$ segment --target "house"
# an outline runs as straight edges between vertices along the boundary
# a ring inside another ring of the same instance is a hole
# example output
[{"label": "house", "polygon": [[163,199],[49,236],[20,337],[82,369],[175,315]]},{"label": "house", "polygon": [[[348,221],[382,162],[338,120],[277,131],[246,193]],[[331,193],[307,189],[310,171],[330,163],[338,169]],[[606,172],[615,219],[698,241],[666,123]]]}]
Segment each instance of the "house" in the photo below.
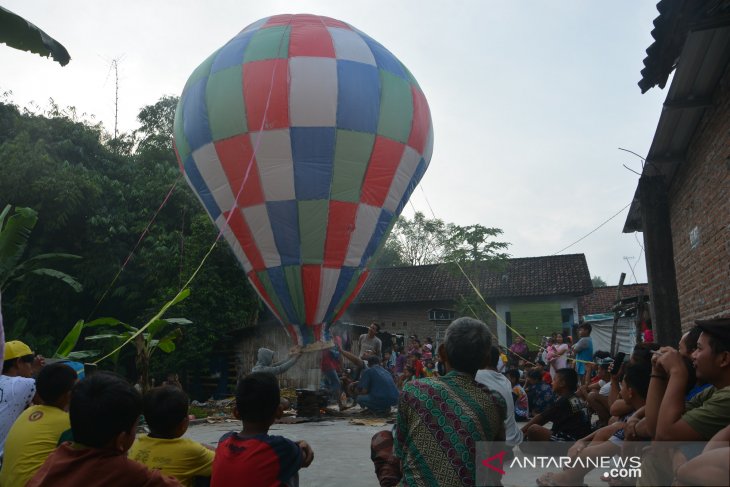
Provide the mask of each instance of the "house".
[{"label": "house", "polygon": [[616,352],[622,352],[630,354],[641,336],[643,340],[653,336],[645,330],[652,327],[647,310],[648,298],[648,284],[644,283],[621,286],[620,300],[617,301],[618,291],[618,286],[606,286],[594,288],[591,294],[580,297],[578,304],[582,320],[592,325],[592,338],[594,351],[605,351],[610,353],[615,319],[615,312],[620,312],[616,322]]},{"label": "house", "polygon": [[652,34],[655,41],[648,49],[639,83],[642,92],[667,83],[670,73],[674,73],[623,231],[643,233],[645,248],[652,319],[657,325],[656,333],[659,344],[676,346],[683,331],[692,326],[695,320],[712,318],[727,314],[730,309],[730,0],[662,0],[656,5],[660,15],[655,19]]},{"label": "house", "polygon": [[[509,259],[500,270],[494,270],[483,266],[476,270],[467,269],[473,283],[499,319],[486,309],[485,305],[477,300],[468,303],[477,314],[487,316],[486,321],[502,346],[512,343],[512,332],[505,324],[509,324],[527,339],[528,343],[540,343],[542,337],[557,331],[571,331],[571,326],[578,321],[578,298],[592,291],[591,278],[584,254],[550,256]],[[383,332],[408,336],[431,337],[438,341],[448,325],[454,318],[468,311],[463,300],[475,294],[469,279],[457,269],[444,265],[434,265],[374,269],[360,292],[343,316],[342,321],[357,323],[378,322]]]},{"label": "house", "polygon": [[[578,301],[578,306],[581,316],[589,315],[613,313],[614,307],[616,303],[618,286],[603,286],[599,287],[594,287],[592,293],[580,297]],[[623,285],[621,291],[621,298],[623,299],[644,296],[648,293],[648,283],[636,283],[638,284]]]}]

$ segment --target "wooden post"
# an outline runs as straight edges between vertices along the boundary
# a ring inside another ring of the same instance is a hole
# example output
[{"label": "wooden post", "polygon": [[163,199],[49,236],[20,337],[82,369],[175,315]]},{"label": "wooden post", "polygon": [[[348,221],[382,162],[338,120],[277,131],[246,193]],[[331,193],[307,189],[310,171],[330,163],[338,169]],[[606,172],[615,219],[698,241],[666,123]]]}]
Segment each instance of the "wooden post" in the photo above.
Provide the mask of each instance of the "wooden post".
[{"label": "wooden post", "polygon": [[617,289],[616,301],[614,307],[614,319],[612,329],[612,334],[610,351],[611,357],[615,357],[617,352],[617,336],[618,322],[620,315],[621,308],[620,305],[621,297],[621,293],[626,274],[626,273],[621,272],[619,283]]},{"label": "wooden post", "polygon": [[663,346],[677,346],[681,336],[681,325],[673,250],[673,244],[666,184],[663,176],[641,176],[639,184],[639,190],[641,213],[650,299],[650,309],[656,342]]}]

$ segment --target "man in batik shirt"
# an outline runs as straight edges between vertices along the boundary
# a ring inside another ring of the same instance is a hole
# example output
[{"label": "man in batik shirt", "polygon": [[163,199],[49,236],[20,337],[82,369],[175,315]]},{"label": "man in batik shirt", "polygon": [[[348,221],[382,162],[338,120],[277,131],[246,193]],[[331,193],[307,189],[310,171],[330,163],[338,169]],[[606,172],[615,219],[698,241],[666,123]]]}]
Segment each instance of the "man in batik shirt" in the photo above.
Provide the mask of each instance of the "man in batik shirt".
[{"label": "man in batik shirt", "polygon": [[439,348],[439,355],[446,365],[447,372],[446,376],[410,381],[404,387],[400,398],[394,437],[394,453],[401,459],[402,475],[401,484],[405,486],[473,486],[476,482],[475,449],[477,441],[505,441],[504,422],[506,415],[506,404],[503,398],[474,380],[477,371],[486,365],[491,344],[490,332],[485,324],[470,318],[461,318],[454,321],[447,329],[443,346]]}]

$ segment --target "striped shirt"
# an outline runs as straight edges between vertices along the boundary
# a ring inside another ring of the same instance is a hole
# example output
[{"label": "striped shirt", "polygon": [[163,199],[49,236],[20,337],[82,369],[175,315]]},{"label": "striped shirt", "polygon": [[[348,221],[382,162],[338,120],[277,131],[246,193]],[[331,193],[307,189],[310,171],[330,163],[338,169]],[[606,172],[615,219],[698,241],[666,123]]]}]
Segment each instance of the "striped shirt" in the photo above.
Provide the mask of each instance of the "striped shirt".
[{"label": "striped shirt", "polygon": [[506,404],[503,398],[475,381],[471,376],[452,371],[444,376],[411,381],[406,384],[400,397],[394,437],[394,452],[401,459],[403,474],[401,486],[435,486],[476,485],[475,448],[478,441],[504,440],[504,421],[506,417]]}]

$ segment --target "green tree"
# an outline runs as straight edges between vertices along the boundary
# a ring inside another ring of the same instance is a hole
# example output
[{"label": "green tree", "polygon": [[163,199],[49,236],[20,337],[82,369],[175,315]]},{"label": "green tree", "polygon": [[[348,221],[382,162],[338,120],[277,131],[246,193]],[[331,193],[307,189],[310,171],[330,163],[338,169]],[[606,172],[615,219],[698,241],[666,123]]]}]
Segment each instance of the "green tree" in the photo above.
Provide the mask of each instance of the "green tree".
[{"label": "green tree", "polygon": [[606,281],[601,278],[600,276],[596,275],[594,275],[591,279],[593,288],[594,287],[606,287],[607,285]]},{"label": "green tree", "polygon": [[[27,279],[14,285],[3,296],[5,321],[13,331],[10,338],[21,338],[49,357],[63,340],[68,329],[57,325],[100,316],[113,316],[123,323],[144,323],[159,310],[159,304],[176,295],[216,239],[218,231],[194,195],[182,181],[170,143],[174,98],[166,98],[140,112],[140,129],[125,135],[125,147],[112,140],[100,125],[76,115],[75,111],[54,106],[40,114],[0,102],[0,194],[3,200],[38,209],[40,217],[27,246],[28,256],[48,252],[69,252],[83,257],[83,266],[69,261],[70,271],[84,287],[83,293],[71,293],[53,286],[37,286]],[[167,370],[204,372],[214,349],[228,332],[255,323],[261,304],[228,246],[219,241],[191,286],[195,296],[180,304],[177,312],[194,322],[176,342],[179,353],[161,354],[151,364],[152,374]],[[131,376],[134,368],[134,354],[125,349],[120,355],[120,367]],[[82,328],[80,339],[91,330]]]}]

